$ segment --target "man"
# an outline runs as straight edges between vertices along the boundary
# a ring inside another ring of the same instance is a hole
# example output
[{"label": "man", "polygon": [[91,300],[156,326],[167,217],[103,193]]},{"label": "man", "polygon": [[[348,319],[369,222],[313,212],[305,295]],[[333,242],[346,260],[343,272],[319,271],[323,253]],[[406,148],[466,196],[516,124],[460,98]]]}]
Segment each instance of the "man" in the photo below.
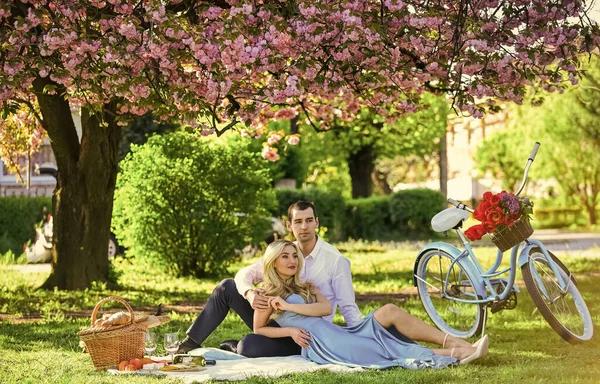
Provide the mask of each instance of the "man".
[{"label": "man", "polygon": [[[300,272],[302,280],[307,280],[315,284],[331,304],[334,310],[332,314],[324,318],[331,322],[338,307],[348,326],[354,324],[361,318],[361,314],[355,302],[355,298],[350,270],[350,261],[346,258],[334,247],[317,236],[316,231],[319,224],[314,204],[303,201],[299,201],[289,206],[287,227],[294,235],[305,259],[304,270]],[[263,259],[237,272],[235,280],[225,279],[216,287],[203,310],[187,332],[187,337],[181,345],[178,353],[185,353],[199,346],[224,319],[230,308],[234,310],[252,331],[254,310],[265,310],[268,305],[268,299],[262,295],[262,290],[253,288],[253,284],[261,283],[263,275]],[[250,357],[286,356],[300,353],[300,347],[291,337],[275,339],[250,333],[239,343],[238,352]],[[278,326],[274,320],[269,325]],[[229,345],[233,350],[237,347]]]}]

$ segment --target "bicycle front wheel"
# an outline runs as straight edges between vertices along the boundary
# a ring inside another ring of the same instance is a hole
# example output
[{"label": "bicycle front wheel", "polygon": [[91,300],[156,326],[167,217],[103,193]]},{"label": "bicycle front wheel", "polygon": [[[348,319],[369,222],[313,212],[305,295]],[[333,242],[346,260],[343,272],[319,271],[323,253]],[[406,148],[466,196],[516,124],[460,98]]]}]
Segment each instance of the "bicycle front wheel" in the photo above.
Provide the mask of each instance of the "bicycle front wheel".
[{"label": "bicycle front wheel", "polygon": [[536,247],[529,251],[527,263],[523,265],[522,272],[525,284],[532,299],[542,315],[550,325],[562,338],[570,343],[575,344],[591,339],[593,335],[593,323],[587,306],[567,268],[551,252],[547,252],[554,262],[563,280],[568,283],[566,289],[562,289],[558,282],[557,277],[549,265],[540,248]]},{"label": "bicycle front wheel", "polygon": [[442,332],[463,338],[471,337],[480,332],[483,326],[484,316],[484,308],[481,304],[460,302],[455,299],[472,301],[479,299],[473,281],[460,264],[452,264],[453,258],[446,252],[439,250],[431,250],[422,255],[417,265],[416,276],[418,292],[425,309],[432,321]]}]

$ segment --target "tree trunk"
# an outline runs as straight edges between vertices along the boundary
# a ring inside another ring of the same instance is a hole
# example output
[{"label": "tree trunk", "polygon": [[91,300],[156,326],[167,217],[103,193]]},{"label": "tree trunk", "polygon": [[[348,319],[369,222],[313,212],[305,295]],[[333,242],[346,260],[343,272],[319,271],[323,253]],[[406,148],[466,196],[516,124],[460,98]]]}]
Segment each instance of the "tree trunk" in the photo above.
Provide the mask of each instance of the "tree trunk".
[{"label": "tree trunk", "polygon": [[55,95],[50,95],[43,92],[45,85],[53,84],[49,80],[39,78],[33,83],[43,119],[43,125],[47,132],[56,158],[58,169],[57,183],[53,196],[53,249],[52,272],[41,288],[56,288],[70,290],[90,288],[92,282],[97,281],[105,282],[108,278],[108,243],[115,185],[118,168],[118,153],[121,130],[113,118],[114,104],[105,105],[104,111],[93,114],[83,108],[81,121],[82,133],[79,141],[68,101],[61,96],[65,92],[65,88],[59,86]]},{"label": "tree trunk", "polygon": [[592,226],[597,224],[597,219],[595,207],[592,207],[592,208],[588,210],[589,222],[590,226],[591,224]]},{"label": "tree trunk", "polygon": [[446,200],[447,198],[448,190],[447,192],[448,184],[448,172],[447,149],[447,144],[446,133],[441,138],[441,144],[439,154],[439,160],[440,182],[440,191]]},{"label": "tree trunk", "polygon": [[380,192],[384,195],[390,195],[393,191],[388,182],[387,179],[389,172],[385,172],[375,168],[373,172],[372,177],[373,183],[378,192]]},{"label": "tree trunk", "polygon": [[373,172],[375,158],[372,145],[360,147],[360,150],[350,155],[348,159],[349,173],[350,173],[352,188],[352,198],[359,198],[371,196],[373,189],[373,185],[371,176]]}]

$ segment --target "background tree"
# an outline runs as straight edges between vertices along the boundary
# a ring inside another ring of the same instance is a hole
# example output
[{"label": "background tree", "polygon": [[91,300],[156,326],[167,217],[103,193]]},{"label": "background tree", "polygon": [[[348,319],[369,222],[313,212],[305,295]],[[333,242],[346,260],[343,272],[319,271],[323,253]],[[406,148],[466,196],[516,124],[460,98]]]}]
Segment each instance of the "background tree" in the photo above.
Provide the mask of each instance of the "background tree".
[{"label": "background tree", "polygon": [[[73,289],[89,287],[92,281],[105,281],[108,273],[106,251],[117,170],[121,126],[151,110],[161,119],[175,118],[205,134],[222,133],[241,121],[253,129],[259,129],[273,114],[303,111],[327,124],[341,110],[341,117],[349,122],[365,103],[381,114],[391,110],[396,117],[415,110],[424,91],[446,93],[452,98],[454,107],[477,116],[497,108],[496,100],[522,100],[527,85],[538,84],[547,88],[564,86],[564,74],[575,81],[579,71],[575,55],[598,47],[600,29],[585,16],[585,3],[579,0],[529,0],[513,2],[483,2],[444,0],[433,5],[425,0],[345,1],[315,0],[259,3],[247,0],[151,0],[133,3],[127,0],[95,1],[63,0],[4,0],[0,5],[0,100],[5,111],[15,111],[22,105],[40,113],[34,114],[50,138],[59,170],[54,199],[54,244],[52,272],[44,286]],[[72,107],[81,110],[81,137],[79,141],[71,113]],[[489,103],[477,106],[473,100],[486,97]],[[290,105],[295,111],[281,110],[281,106]]]},{"label": "background tree", "polygon": [[[522,178],[524,164],[523,160],[523,156],[518,156],[528,147],[526,136],[523,131],[529,126],[517,126],[498,132],[488,139],[484,140],[478,148],[475,156],[478,169],[483,172],[489,172],[496,180],[500,181],[503,190],[511,192],[515,191]],[[525,122],[520,114],[525,110],[523,109],[513,108],[517,124],[525,124]],[[543,151],[548,150],[543,147]],[[536,163],[540,161],[539,158]]]},{"label": "background tree", "polygon": [[600,183],[600,61],[597,55],[592,55],[593,59],[588,66],[580,86],[568,91],[560,98],[555,95],[550,96],[548,102],[538,114],[539,118],[543,123],[541,135],[541,139],[551,144],[548,152],[544,157],[546,175],[551,175],[555,177],[562,190],[569,196],[574,198],[582,209],[587,213],[589,224],[593,225],[597,224],[597,210],[599,203]]},{"label": "background tree", "polygon": [[353,122],[336,121],[332,129],[334,139],[329,141],[330,147],[337,151],[343,151],[346,155],[351,182],[352,198],[368,197],[373,193],[374,179],[380,179],[380,188],[389,193],[391,189],[387,182],[387,175],[383,173],[386,168],[380,168],[376,173],[376,163],[378,159],[392,159],[398,156],[408,156],[412,155],[423,157],[430,155],[436,151],[440,138],[446,131],[448,108],[445,99],[431,95],[424,95],[422,102],[425,108],[394,121],[386,121],[383,116],[375,114],[373,110],[365,107]]},{"label": "background tree", "polygon": [[597,55],[593,54],[582,78],[581,84],[561,94],[537,94],[534,98],[544,97],[547,99],[541,107],[526,106],[514,107],[510,127],[505,131],[499,132],[484,142],[477,152],[478,165],[482,171],[490,171],[495,178],[503,181],[503,187],[512,191],[520,180],[524,157],[535,141],[541,141],[542,147],[536,159],[537,167],[532,168],[532,179],[540,178],[555,179],[566,197],[571,199],[587,213],[589,225],[597,224],[597,208],[599,203],[600,185],[600,114],[600,60]]},{"label": "background tree", "polygon": [[129,152],[132,144],[143,145],[153,134],[162,134],[175,131],[178,127],[178,125],[170,123],[157,123],[151,113],[147,113],[144,115],[136,118],[127,126],[123,128],[123,138],[120,144],[119,157],[122,160]]}]

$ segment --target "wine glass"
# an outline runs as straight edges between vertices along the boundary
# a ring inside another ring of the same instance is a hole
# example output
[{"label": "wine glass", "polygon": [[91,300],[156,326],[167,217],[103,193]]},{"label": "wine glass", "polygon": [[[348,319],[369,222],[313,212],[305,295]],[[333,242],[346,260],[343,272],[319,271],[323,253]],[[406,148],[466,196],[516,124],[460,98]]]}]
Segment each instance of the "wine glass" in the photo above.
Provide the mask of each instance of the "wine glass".
[{"label": "wine glass", "polygon": [[179,345],[178,334],[176,333],[167,333],[164,337],[164,343],[165,351],[171,355],[171,360],[173,359],[173,355],[178,351]]},{"label": "wine glass", "polygon": [[145,333],[144,340],[144,348],[147,354],[151,357],[153,352],[157,349],[155,333],[151,331],[149,331]]}]

